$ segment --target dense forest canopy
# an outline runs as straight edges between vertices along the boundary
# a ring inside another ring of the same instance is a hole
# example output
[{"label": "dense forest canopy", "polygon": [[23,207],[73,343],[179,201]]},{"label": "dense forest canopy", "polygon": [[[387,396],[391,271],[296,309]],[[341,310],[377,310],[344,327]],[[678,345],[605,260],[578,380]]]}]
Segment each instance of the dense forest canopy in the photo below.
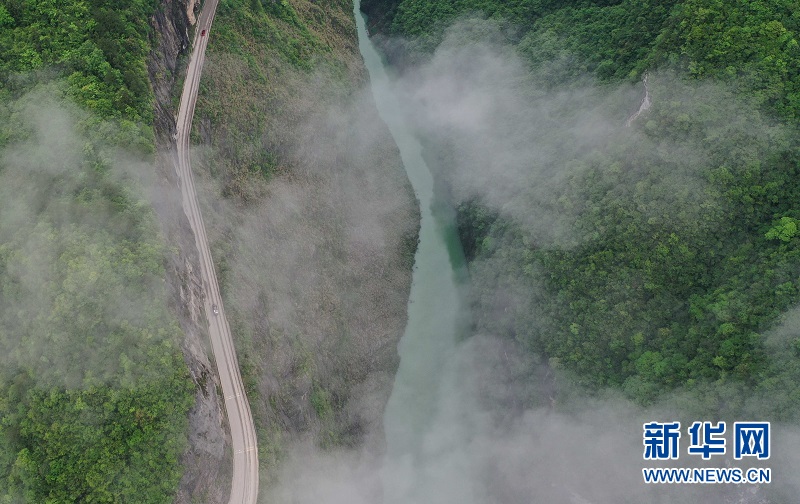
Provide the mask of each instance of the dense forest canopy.
[{"label": "dense forest canopy", "polygon": [[107,133],[112,141],[137,147],[145,151],[153,151],[153,101],[146,65],[151,46],[152,31],[149,22],[158,4],[153,0],[132,0],[117,2],[104,0],[38,1],[4,0],[0,5],[0,87],[17,95],[41,78],[44,71],[67,82],[64,94],[93,113],[97,120],[116,118],[120,127]]},{"label": "dense forest canopy", "polygon": [[[800,150],[797,129],[800,107],[800,13],[795,0],[623,0],[619,1],[493,0],[363,0],[376,30],[409,38],[409,50],[429,55],[439,45],[452,21],[475,15],[496,20],[503,38],[529,66],[533,81],[544,90],[567,88],[591,75],[601,93],[651,74],[653,107],[627,131],[613,133],[602,148],[574,151],[569,163],[575,174],[556,194],[555,205],[581,239],[568,245],[540,240],[529,227],[480,197],[457,197],[459,227],[473,275],[476,331],[502,332],[591,387],[614,386],[642,404],[678,388],[706,399],[697,409],[717,415],[755,413],[761,418],[796,419],[800,410],[800,336],[791,330],[766,338],[780,316],[800,300]],[[169,502],[175,494],[192,388],[177,342],[179,330],[165,307],[163,247],[152,212],[125,170],[147,170],[117,148],[128,145],[140,154],[153,152],[153,98],[145,62],[157,38],[148,24],[159,4],[153,0],[0,1],[0,10],[0,308],[0,502]],[[301,15],[318,20],[311,30],[289,2],[222,0],[216,25],[219,52],[241,56],[236,85],[251,92],[227,111],[211,87],[201,91],[208,120],[228,136],[224,158],[236,160],[220,167],[226,194],[248,202],[251,183],[281,172],[279,142],[265,140],[263,106],[282,102],[270,96],[269,79],[280,78],[281,65],[266,66],[272,56],[299,72],[313,67],[338,40],[312,2]],[[331,417],[331,394],[316,384],[310,400],[321,418]],[[444,174],[455,155],[443,147],[436,155]],[[497,294],[511,290],[528,293],[515,305]],[[695,158],[669,154],[676,144],[703,155]],[[520,182],[519,200],[532,197]],[[61,103],[67,97],[83,110]]]},{"label": "dense forest canopy", "polygon": [[145,64],[153,41],[149,22],[156,9],[155,1],[8,1],[0,3],[0,304],[0,502],[172,502],[182,472],[177,459],[185,450],[188,411],[195,391],[178,345],[182,332],[166,307],[167,294],[164,282],[165,245],[141,181],[153,173],[153,96]]},{"label": "dense forest canopy", "polygon": [[521,0],[510,2],[490,0],[448,0],[437,2],[422,0],[364,0],[361,7],[369,14],[374,12],[378,28],[385,34],[411,37],[418,48],[430,50],[440,41],[445,28],[458,18],[473,14],[509,22],[508,38],[535,64],[568,53],[575,57],[571,70],[577,75],[591,71],[602,79],[639,78],[645,70],[661,66],[679,67],[693,77],[712,77],[734,80],[788,119],[797,118],[800,108],[800,49],[797,38],[800,27],[800,13],[792,0],[769,0],[761,2],[738,0],[590,1]]},{"label": "dense forest canopy", "polygon": [[[558,189],[552,208],[569,217],[570,230],[582,238],[567,245],[542,241],[524,220],[510,215],[505,209],[516,204],[513,199],[500,203],[459,189],[458,172],[463,161],[452,148],[457,143],[443,133],[429,145],[443,179],[450,184],[458,210],[459,228],[474,276],[476,331],[503,332],[577,377],[586,387],[615,386],[640,403],[650,403],[672,389],[692,390],[709,400],[701,409],[716,415],[766,411],[776,419],[796,418],[800,412],[800,337],[788,335],[778,340],[764,337],[784,312],[800,301],[800,244],[798,240],[800,151],[797,122],[800,112],[800,11],[794,1],[747,2],[742,0],[600,1],[551,2],[544,0],[363,1],[375,31],[409,38],[400,61],[430,58],[456,20],[477,16],[497,22],[503,39],[525,62],[537,89],[560,91],[585,85],[587,74],[596,82],[594,92],[601,96],[650,74],[651,109],[627,131],[622,127],[589,150],[564,152],[548,170],[572,173]],[[521,175],[517,201],[537,199],[534,175]],[[743,389],[754,391],[765,400],[743,404]],[[528,174],[543,170],[540,160],[530,159]],[[509,302],[509,293],[525,291],[527,296]]]}]

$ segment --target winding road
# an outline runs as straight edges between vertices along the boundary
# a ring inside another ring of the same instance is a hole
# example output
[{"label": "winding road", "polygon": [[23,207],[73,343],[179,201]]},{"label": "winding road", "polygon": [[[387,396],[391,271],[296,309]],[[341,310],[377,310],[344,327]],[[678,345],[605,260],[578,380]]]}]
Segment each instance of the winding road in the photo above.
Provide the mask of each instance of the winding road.
[{"label": "winding road", "polygon": [[[205,312],[208,317],[210,338],[223,393],[226,413],[229,421],[233,453],[232,483],[229,504],[255,504],[258,494],[258,456],[256,436],[251,411],[244,389],[229,325],[226,318],[203,221],[196,195],[190,160],[190,135],[193,115],[211,26],[219,0],[206,0],[196,26],[195,35],[181,98],[176,127],[176,170],[180,180],[183,207],[195,236],[196,244],[200,257],[201,274],[205,288]],[[214,313],[214,305],[218,306],[218,314]]]}]

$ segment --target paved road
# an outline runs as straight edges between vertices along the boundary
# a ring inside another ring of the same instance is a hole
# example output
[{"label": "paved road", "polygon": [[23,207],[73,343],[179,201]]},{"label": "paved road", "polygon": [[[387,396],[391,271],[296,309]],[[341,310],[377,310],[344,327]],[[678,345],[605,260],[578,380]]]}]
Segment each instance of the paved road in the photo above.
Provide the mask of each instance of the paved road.
[{"label": "paved road", "polygon": [[[203,221],[197,199],[190,162],[189,141],[192,121],[209,34],[218,0],[206,0],[196,27],[196,32],[181,99],[177,122],[177,154],[176,165],[182,191],[182,203],[196,238],[196,243],[200,256],[201,273],[206,290],[205,310],[208,317],[210,338],[225,401],[225,407],[230,426],[233,451],[233,466],[230,504],[255,504],[258,493],[258,457],[255,431],[249,404],[243,386],[229,325],[226,318]],[[219,311],[218,315],[214,314],[211,307],[216,304]]]}]

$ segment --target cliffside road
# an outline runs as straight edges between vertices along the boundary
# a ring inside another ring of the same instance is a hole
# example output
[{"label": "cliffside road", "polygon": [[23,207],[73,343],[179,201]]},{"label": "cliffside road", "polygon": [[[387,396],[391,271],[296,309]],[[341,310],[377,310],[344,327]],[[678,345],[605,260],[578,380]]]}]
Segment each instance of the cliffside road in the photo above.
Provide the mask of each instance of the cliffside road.
[{"label": "cliffside road", "polygon": [[200,258],[201,273],[206,291],[205,310],[208,317],[210,338],[225,401],[225,407],[230,426],[233,451],[233,466],[230,504],[255,504],[258,492],[258,461],[256,436],[249,403],[245,394],[237,358],[219,289],[203,221],[197,199],[190,162],[189,141],[193,114],[197,97],[207,43],[218,0],[207,0],[197,23],[194,41],[181,98],[177,122],[176,168],[181,184],[183,207],[195,235]]}]

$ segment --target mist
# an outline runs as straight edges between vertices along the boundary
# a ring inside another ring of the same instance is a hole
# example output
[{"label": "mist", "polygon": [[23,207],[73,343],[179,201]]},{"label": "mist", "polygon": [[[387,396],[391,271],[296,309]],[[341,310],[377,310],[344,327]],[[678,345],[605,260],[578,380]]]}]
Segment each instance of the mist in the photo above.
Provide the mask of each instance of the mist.
[{"label": "mist", "polygon": [[[155,198],[177,196],[159,185],[155,156],[121,144],[120,139],[131,133],[131,123],[100,118],[80,109],[66,95],[63,81],[42,79],[34,75],[25,77],[26,86],[13,92],[0,111],[7,125],[0,143],[0,415],[0,492],[6,502],[74,501],[80,494],[90,499],[133,493],[157,500],[174,492],[184,468],[177,461],[186,452],[189,411],[195,403],[194,388],[180,347],[184,340],[175,313],[171,312],[164,267],[171,255],[154,209]],[[138,476],[157,473],[157,481]],[[162,212],[170,206],[159,201]]]},{"label": "mist", "polygon": [[[118,379],[133,387],[145,371],[129,364],[143,357],[144,348],[136,331],[149,331],[155,325],[170,326],[165,305],[166,292],[161,267],[164,250],[157,241],[159,237],[150,197],[155,193],[153,161],[138,153],[131,153],[100,139],[98,129],[112,131],[119,126],[94,119],[61,97],[58,84],[44,84],[8,104],[18,140],[11,140],[0,155],[0,197],[4,203],[0,218],[0,240],[4,253],[3,285],[5,301],[0,311],[8,338],[3,338],[0,365],[6,373],[25,368],[43,384],[70,388],[105,384]],[[113,335],[115,348],[128,355],[107,354],[108,341],[103,338],[105,331]],[[174,345],[178,340],[175,328],[167,341]],[[84,333],[85,341],[76,341],[71,335]],[[157,261],[147,266],[142,261]]]},{"label": "mist", "polygon": [[[442,368],[436,412],[420,435],[422,451],[386,466],[382,414],[397,364],[393,343],[404,322],[408,240],[414,233],[409,191],[367,85],[351,93],[338,88],[324,71],[314,75],[283,73],[294,92],[260,105],[293,110],[290,123],[276,127],[270,140],[282,163],[268,181],[249,175],[246,198],[224,198],[228,181],[209,176],[219,169],[213,153],[234,143],[221,134],[217,145],[195,148],[200,196],[241,359],[259,394],[253,409],[271,444],[261,444],[261,460],[280,471],[266,475],[264,502],[321,503],[607,503],[784,502],[800,493],[800,431],[795,424],[773,424],[773,488],[752,489],[733,486],[648,486],[641,482],[643,421],[706,420],[689,416],[705,408],[680,390],[645,409],[606,389],[591,396],[571,385],[574,377],[511,338],[520,317],[537,318],[534,307],[542,292],[507,279],[497,258],[480,258],[470,265],[474,276],[491,286],[497,309],[476,322],[477,333],[460,343]],[[698,221],[698,233],[711,232],[723,216],[697,167],[709,162],[717,137],[735,135],[743,144],[783,145],[789,133],[720,83],[691,83],[667,71],[651,73],[653,101],[684,111],[685,142],[661,139],[648,130],[648,112],[625,128],[642,95],[641,84],[601,84],[587,76],[555,85],[546,78],[561,61],[537,74],[505,44],[491,21],[465,21],[453,27],[433,57],[403,71],[394,88],[424,145],[441,189],[453,205],[475,200],[520,226],[532,244],[542,248],[569,249],[580,246],[595,233],[579,219],[588,210],[578,188],[585,177],[618,177],[624,182],[609,191],[636,197],[650,218],[668,227]],[[147,359],[148,337],[132,330],[157,321],[165,326],[170,349],[179,332],[163,312],[165,289],[158,267],[131,272],[105,260],[116,239],[135,239],[152,223],[120,217],[113,207],[88,211],[78,198],[99,159],[107,168],[102,190],[120,191],[134,201],[131,213],[176,212],[163,200],[179,196],[155,180],[151,161],[115,147],[94,147],[86,125],[97,123],[44,88],[13,104],[15,121],[31,135],[8,144],[0,158],[0,255],[5,298],[0,314],[5,334],[24,334],[22,339],[0,339],[0,367],[8,373],[25,368],[44,385],[79,388],[116,381],[131,388],[151,377],[129,363]],[[125,357],[104,353],[104,342],[90,337],[76,345],[63,345],[65,335],[83,322],[82,309],[88,309],[121,337]],[[777,358],[789,359],[800,330],[800,312],[792,311],[766,340]],[[741,401],[757,412],[759,404],[781,400],[742,389]],[[62,297],[49,296],[53,275],[70,264],[74,275],[61,279]],[[160,265],[165,251],[149,242],[148,260]],[[636,159],[622,159],[617,145],[637,145]],[[208,60],[208,73],[231,71],[220,61]],[[98,282],[99,277],[135,286],[131,291]],[[330,106],[319,111],[320,95]]]},{"label": "mist", "polygon": [[[661,138],[649,131],[647,111],[628,128],[625,121],[636,111],[643,92],[641,84],[602,84],[587,76],[556,85],[546,79],[553,69],[535,73],[499,39],[495,23],[469,20],[452,27],[439,48],[428,60],[402,70],[394,89],[424,146],[441,191],[455,205],[474,200],[519,225],[533,245],[551,249],[572,249],[593,236],[579,217],[587,210],[578,188],[583,177],[618,177],[623,183],[609,191],[634,197],[653,221],[669,227],[699,221],[697,233],[711,232],[723,214],[698,167],[708,163],[720,135],[734,135],[746,145],[757,142],[778,149],[792,133],[759,114],[756,107],[720,83],[691,83],[668,70],[650,74],[653,100],[681,110],[685,116],[685,142]],[[502,261],[481,257],[470,266],[474,276],[492,286],[494,297],[503,302],[496,312],[479,321],[477,333],[459,344],[441,371],[437,411],[420,435],[422,452],[388,465],[379,451],[335,448],[319,449],[306,441],[293,444],[263,502],[325,503],[574,503],[738,503],[783,502],[797,494],[800,431],[795,424],[773,424],[773,469],[775,481],[769,489],[731,485],[647,485],[642,482],[641,467],[677,465],[642,461],[642,423],[652,421],[695,420],[680,390],[645,409],[610,389],[590,394],[571,384],[575,378],[552,361],[548,362],[506,335],[514,333],[515,317],[536,318],[536,312],[523,314],[543,293],[506,279]],[[777,354],[797,335],[797,317],[792,316],[769,338]],[[616,145],[636,145],[635,159],[618,159],[625,152]],[[301,162],[319,158],[319,150],[301,148]],[[742,402],[758,400],[758,392],[743,389]],[[321,122],[309,121],[306,131],[319,131]],[[717,468],[733,461],[730,457],[713,461]],[[337,108],[332,115],[350,117],[350,113]],[[696,465],[692,459],[682,459],[680,466]]]},{"label": "mist", "polygon": [[[254,385],[247,393],[257,425],[265,426],[259,438],[263,488],[276,477],[274,469],[284,458],[290,446],[327,445],[364,446],[368,453],[379,452],[383,443],[381,418],[397,361],[394,346],[405,322],[410,266],[418,222],[413,196],[396,153],[374,111],[369,93],[342,85],[341,70],[320,64],[314,74],[281,66],[281,94],[252,102],[263,121],[243,127],[234,114],[221,124],[208,124],[198,105],[197,129],[208,140],[192,152],[196,185],[213,256],[245,383]],[[236,55],[212,54],[204,69],[211,81],[227,82],[228,74],[240,68]],[[247,169],[259,150],[269,153],[275,161],[268,174]],[[256,145],[241,146],[241,137],[255,139]]]}]

